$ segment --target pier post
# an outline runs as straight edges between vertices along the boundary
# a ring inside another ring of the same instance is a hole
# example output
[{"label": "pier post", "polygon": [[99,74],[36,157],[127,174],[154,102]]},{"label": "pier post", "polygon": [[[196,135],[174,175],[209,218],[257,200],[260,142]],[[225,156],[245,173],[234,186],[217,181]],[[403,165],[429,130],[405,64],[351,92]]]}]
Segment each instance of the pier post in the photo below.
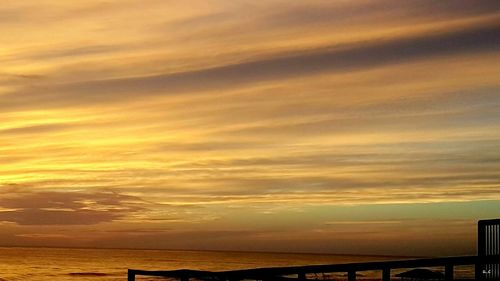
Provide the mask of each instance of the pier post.
[{"label": "pier post", "polygon": [[127,277],[127,281],[135,281],[135,271],[131,269],[128,269]]},{"label": "pier post", "polygon": [[356,281],[356,271],[352,270],[350,271],[348,271],[348,281]]},{"label": "pier post", "polygon": [[448,264],[446,265],[445,266],[445,280],[448,281],[454,280],[454,265],[452,264]]},{"label": "pier post", "polygon": [[306,274],[304,273],[299,273],[298,276],[298,280],[301,281],[306,281]]},{"label": "pier post", "polygon": [[391,269],[389,268],[384,268],[382,271],[382,281],[390,281],[391,279]]}]

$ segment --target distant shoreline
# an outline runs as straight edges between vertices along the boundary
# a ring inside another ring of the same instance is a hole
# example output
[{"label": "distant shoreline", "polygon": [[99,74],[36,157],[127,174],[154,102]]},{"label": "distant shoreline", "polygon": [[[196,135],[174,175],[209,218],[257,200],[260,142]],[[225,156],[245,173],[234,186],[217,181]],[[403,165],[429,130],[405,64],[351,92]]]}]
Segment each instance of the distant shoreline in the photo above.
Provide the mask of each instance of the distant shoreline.
[{"label": "distant shoreline", "polygon": [[100,248],[96,247],[71,247],[49,246],[32,246],[10,245],[0,245],[0,248],[28,248],[51,249],[70,249],[93,250],[126,250],[149,251],[169,251],[173,252],[177,251],[188,252],[212,252],[235,253],[252,253],[275,254],[287,254],[310,255],[338,256],[355,257],[369,257],[392,258],[428,258],[432,256],[422,256],[400,255],[367,254],[334,253],[322,252],[289,252],[281,251],[239,250],[228,250],[206,249],[167,249],[159,248],[161,249],[149,248],[126,248],[104,247]]}]

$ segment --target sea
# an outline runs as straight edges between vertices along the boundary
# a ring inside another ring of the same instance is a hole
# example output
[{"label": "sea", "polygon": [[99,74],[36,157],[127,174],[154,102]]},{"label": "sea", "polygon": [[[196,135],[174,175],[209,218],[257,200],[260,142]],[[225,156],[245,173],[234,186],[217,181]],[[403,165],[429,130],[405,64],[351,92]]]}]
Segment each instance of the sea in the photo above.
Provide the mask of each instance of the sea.
[{"label": "sea", "polygon": [[[402,257],[381,256],[314,254],[292,253],[240,252],[214,251],[154,250],[107,249],[44,248],[0,247],[0,281],[49,281],[72,281],[81,280],[114,281],[127,279],[127,269],[156,270],[165,270],[188,269],[217,271],[266,267],[346,263],[402,259]],[[346,280],[346,276],[341,273],[336,274],[307,276],[307,278],[319,280],[323,279]],[[470,268],[465,267],[455,269],[455,276],[462,278],[470,278],[473,274]],[[372,280],[380,279],[380,272],[363,272],[359,274],[358,279]],[[137,281],[156,280],[166,280],[158,277],[136,277]]]}]

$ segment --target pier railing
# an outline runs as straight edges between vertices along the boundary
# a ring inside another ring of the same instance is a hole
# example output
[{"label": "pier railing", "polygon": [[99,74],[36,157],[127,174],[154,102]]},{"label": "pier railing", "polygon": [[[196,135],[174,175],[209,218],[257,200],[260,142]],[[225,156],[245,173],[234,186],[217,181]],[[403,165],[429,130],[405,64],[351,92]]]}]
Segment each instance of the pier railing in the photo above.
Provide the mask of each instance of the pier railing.
[{"label": "pier railing", "polygon": [[[260,268],[243,270],[222,271],[218,272],[190,270],[156,271],[137,270],[131,269],[128,270],[128,281],[135,281],[135,277],[139,275],[146,276],[153,276],[175,278],[185,281],[192,279],[222,281],[260,280],[265,281],[307,281],[307,274],[337,273],[342,272],[347,273],[347,277],[348,281],[356,281],[356,272],[365,271],[371,271],[376,270],[381,271],[381,281],[391,281],[391,270],[396,269],[426,267],[444,267],[444,277],[445,281],[454,280],[454,267],[461,265],[473,265],[475,269],[475,279],[488,281],[492,280],[496,280],[500,281],[500,219],[494,219],[492,220],[482,220],[478,222],[478,256],[445,257],[391,261],[385,261],[341,264],[301,266]],[[296,278],[291,278],[288,276],[296,276]]]},{"label": "pier railing", "polygon": [[[313,274],[346,272],[348,281],[356,281],[356,272],[378,270],[382,272],[381,281],[391,281],[391,269],[426,267],[444,267],[444,272],[445,280],[454,280],[454,267],[461,265],[476,265],[476,268],[483,268],[477,265],[500,263],[500,255],[491,255],[487,256],[466,256],[454,257],[432,258],[405,260],[370,262],[340,264],[282,267],[259,268],[253,269],[214,272],[208,271],[186,270],[160,271],[150,271],[129,269],[128,274],[128,281],[134,281],[136,275],[177,278],[183,281],[189,281],[190,278],[205,280],[231,281],[248,280],[262,280],[266,281],[279,280],[289,280],[306,281],[306,274]],[[488,279],[488,271],[476,272],[476,279]],[[297,275],[296,279],[286,278],[283,277],[293,275]],[[482,278],[479,275],[487,275]]]}]

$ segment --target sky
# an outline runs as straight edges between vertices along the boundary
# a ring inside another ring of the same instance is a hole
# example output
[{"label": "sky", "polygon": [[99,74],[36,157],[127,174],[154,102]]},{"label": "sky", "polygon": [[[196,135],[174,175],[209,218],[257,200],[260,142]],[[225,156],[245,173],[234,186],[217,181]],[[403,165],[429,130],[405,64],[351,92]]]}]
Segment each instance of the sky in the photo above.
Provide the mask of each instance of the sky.
[{"label": "sky", "polygon": [[500,1],[475,1],[387,0],[331,1],[115,0],[101,1],[25,0],[1,3],[0,18],[0,244],[6,246],[97,247],[347,253],[422,256],[474,254],[476,250],[476,220],[500,217]]}]

